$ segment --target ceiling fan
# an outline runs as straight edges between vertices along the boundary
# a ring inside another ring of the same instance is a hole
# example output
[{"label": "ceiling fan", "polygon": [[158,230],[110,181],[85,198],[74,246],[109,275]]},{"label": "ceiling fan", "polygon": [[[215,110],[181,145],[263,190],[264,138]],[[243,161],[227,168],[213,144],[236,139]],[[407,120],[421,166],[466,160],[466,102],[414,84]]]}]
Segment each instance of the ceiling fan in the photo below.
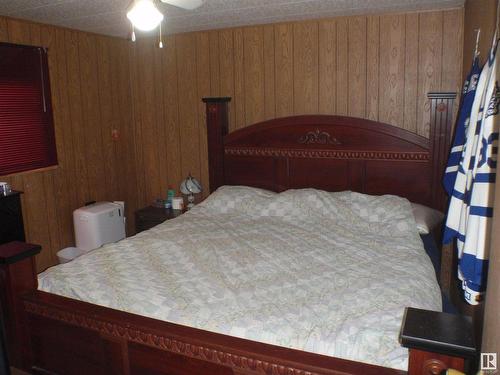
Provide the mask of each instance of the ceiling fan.
[{"label": "ceiling fan", "polygon": [[199,7],[203,4],[204,0],[160,0],[161,2],[185,9],[189,10],[193,10]]},{"label": "ceiling fan", "polygon": [[[163,14],[158,9],[155,4],[155,0],[133,0],[127,13],[127,17],[131,22],[134,28],[144,31],[150,31],[154,29],[158,26],[161,28],[161,24],[164,18]],[[204,0],[160,0],[161,2],[188,10],[193,10],[199,7],[203,4]],[[133,31],[132,39],[135,39],[135,34]],[[161,35],[161,29],[160,30]]]}]

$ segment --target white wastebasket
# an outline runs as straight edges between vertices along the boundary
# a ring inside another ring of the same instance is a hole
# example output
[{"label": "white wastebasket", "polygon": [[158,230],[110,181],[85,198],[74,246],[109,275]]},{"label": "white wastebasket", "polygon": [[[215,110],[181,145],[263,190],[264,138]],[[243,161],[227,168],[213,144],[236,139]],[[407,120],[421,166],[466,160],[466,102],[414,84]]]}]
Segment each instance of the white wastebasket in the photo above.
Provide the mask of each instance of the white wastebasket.
[{"label": "white wastebasket", "polygon": [[84,253],[84,251],[75,247],[67,247],[57,252],[57,256],[60,264],[66,263],[71,261],[78,257]]}]

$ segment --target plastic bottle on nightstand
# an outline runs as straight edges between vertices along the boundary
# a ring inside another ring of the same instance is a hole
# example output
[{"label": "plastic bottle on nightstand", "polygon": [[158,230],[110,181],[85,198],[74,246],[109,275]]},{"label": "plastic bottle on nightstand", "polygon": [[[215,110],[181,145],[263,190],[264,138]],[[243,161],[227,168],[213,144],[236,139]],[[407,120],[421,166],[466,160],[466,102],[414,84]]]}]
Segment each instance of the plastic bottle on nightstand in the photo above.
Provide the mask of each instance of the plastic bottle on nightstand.
[{"label": "plastic bottle on nightstand", "polygon": [[171,189],[171,187],[169,187],[169,189],[167,191],[167,198],[165,202],[165,208],[170,209],[172,208],[172,201],[175,196],[175,190]]}]

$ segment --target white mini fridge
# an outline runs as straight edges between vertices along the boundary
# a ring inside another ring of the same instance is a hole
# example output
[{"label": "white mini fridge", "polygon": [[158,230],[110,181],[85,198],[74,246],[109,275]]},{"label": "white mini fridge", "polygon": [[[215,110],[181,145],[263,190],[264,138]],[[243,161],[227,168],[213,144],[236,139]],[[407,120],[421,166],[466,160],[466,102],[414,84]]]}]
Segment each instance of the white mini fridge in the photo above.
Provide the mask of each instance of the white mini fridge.
[{"label": "white mini fridge", "polygon": [[73,218],[75,234],[76,247],[84,252],[98,248],[105,244],[115,242],[125,238],[125,225],[124,204],[121,202],[99,202],[77,209],[73,213]]}]

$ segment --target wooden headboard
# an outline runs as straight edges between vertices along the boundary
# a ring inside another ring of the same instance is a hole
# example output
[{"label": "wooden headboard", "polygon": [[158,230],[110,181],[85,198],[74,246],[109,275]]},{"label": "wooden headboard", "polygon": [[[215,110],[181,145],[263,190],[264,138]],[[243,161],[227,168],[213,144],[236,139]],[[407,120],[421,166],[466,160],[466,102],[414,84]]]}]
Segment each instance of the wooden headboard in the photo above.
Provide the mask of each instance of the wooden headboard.
[{"label": "wooden headboard", "polygon": [[430,139],[387,124],[358,118],[323,115],[309,115],[279,118],[255,124],[228,134],[228,105],[230,98],[203,98],[207,106],[207,113],[210,191],[214,190],[223,185],[245,185],[280,191],[292,188],[311,187],[329,191],[351,190],[369,194],[396,194],[412,201],[442,210],[446,201],[441,182],[449,147],[454,93],[429,94],[431,105],[431,120]]}]

